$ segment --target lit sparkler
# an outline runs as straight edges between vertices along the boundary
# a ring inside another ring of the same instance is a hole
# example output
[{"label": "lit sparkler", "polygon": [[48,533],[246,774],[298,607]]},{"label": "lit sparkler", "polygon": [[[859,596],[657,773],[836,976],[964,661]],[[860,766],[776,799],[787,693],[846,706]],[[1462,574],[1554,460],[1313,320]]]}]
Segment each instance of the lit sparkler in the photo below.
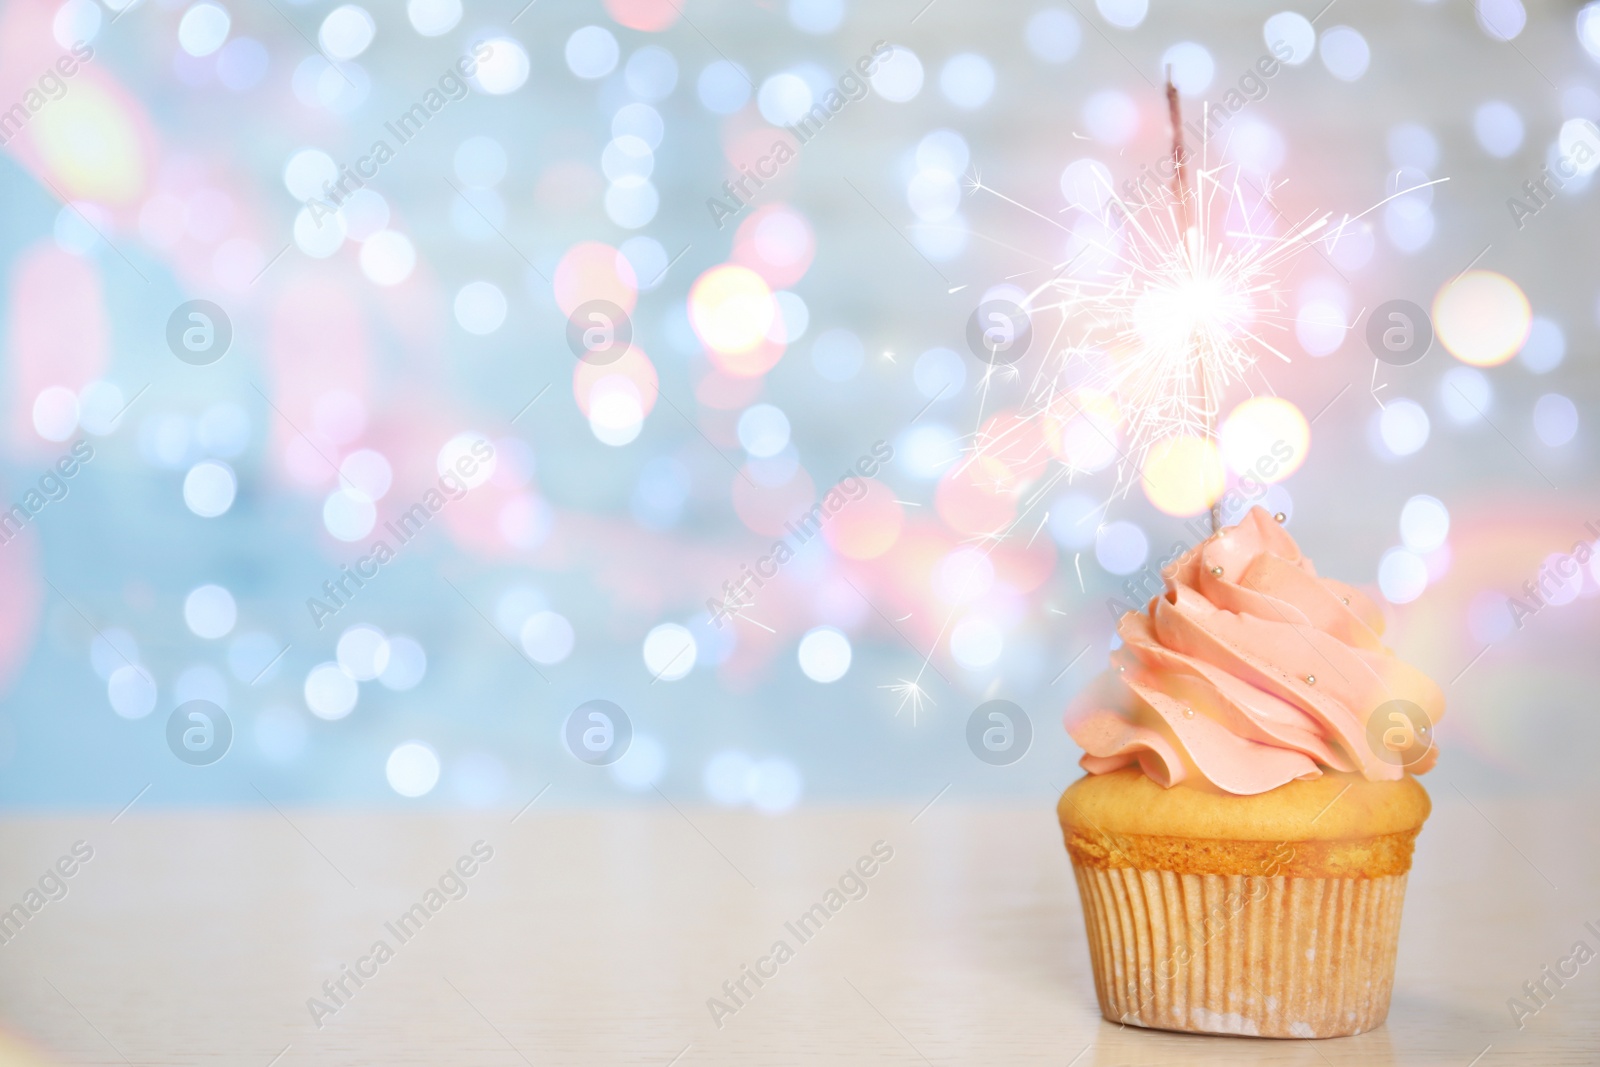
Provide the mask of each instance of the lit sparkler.
[{"label": "lit sparkler", "polygon": [[[1184,436],[1214,441],[1223,396],[1228,388],[1246,379],[1264,354],[1289,361],[1278,340],[1294,328],[1286,269],[1318,239],[1331,245],[1345,228],[1382,203],[1329,229],[1329,212],[1291,221],[1274,205],[1272,194],[1282,183],[1258,182],[1235,162],[1209,166],[1204,143],[1196,160],[1183,145],[1177,91],[1167,86],[1173,133],[1169,185],[1155,180],[1147,168],[1131,195],[1121,196],[1110,186],[1097,190],[1104,205],[1093,226],[1071,227],[1077,253],[1028,295],[1024,308],[1032,317],[1049,311],[1060,315],[1059,342],[1030,381],[1021,409],[1026,419],[1090,420],[1120,457],[1117,493],[1125,493],[1141,475],[1153,445]],[[1004,449],[1013,441],[977,440],[970,457]],[[1040,214],[975,179],[971,185],[1036,215]],[[1111,427],[1120,421],[1125,445],[1117,447]],[[1085,399],[1101,401],[1099,411],[1086,410]],[[1062,456],[1070,473],[1073,457]]]}]

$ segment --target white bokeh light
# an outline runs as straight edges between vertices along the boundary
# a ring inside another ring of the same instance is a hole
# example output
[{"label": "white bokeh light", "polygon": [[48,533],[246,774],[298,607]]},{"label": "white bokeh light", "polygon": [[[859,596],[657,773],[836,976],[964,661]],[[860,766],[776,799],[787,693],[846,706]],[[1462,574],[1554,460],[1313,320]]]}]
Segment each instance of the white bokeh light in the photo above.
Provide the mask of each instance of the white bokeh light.
[{"label": "white bokeh light", "polygon": [[465,431],[454,436],[442,446],[436,460],[436,471],[442,477],[449,473],[461,479],[469,489],[484,485],[493,475],[498,461],[492,445],[484,435],[475,431]]},{"label": "white bokeh light", "polygon": [[1533,408],[1533,423],[1536,434],[1541,442],[1548,447],[1559,447],[1568,443],[1576,436],[1580,421],[1578,409],[1574,402],[1566,396],[1558,393],[1550,393],[1539,397]]},{"label": "white bokeh light", "polygon": [[1068,204],[1086,213],[1098,217],[1114,195],[1115,189],[1111,172],[1105,164],[1096,159],[1079,159],[1070,164],[1063,170],[1059,183],[1061,191]]},{"label": "white bokeh light", "polygon": [[1320,54],[1325,67],[1337,78],[1344,81],[1357,81],[1367,72],[1371,58],[1370,48],[1364,36],[1352,27],[1341,25],[1332,27],[1324,32],[1320,44]]},{"label": "white bokeh light", "polygon": [[59,386],[51,386],[43,390],[36,396],[32,411],[32,419],[35,431],[46,440],[57,442],[64,441],[71,436],[78,426],[80,414],[78,397],[72,390]]},{"label": "white bokeh light", "polygon": [[631,791],[640,792],[648,789],[660,780],[666,766],[666,750],[659,741],[647,734],[635,732],[627,751],[610,768],[611,777],[622,787]]},{"label": "white bokeh light", "polygon": [[1428,582],[1427,563],[1417,554],[1405,548],[1390,548],[1381,559],[1378,571],[1378,586],[1387,601],[1394,604],[1404,604],[1416,600],[1426,589]]},{"label": "white bokeh light", "polygon": [[342,460],[339,468],[342,481],[347,492],[375,503],[386,495],[392,483],[392,470],[390,464],[382,454],[370,449],[361,449],[351,453]]},{"label": "white bokeh light", "polygon": [[385,763],[385,777],[391,788],[402,797],[414,798],[426,795],[436,786],[440,775],[440,762],[437,754],[431,747],[421,741],[414,740],[401,743],[392,750]]},{"label": "white bokeh light", "polygon": [[566,64],[572,73],[581,79],[592,80],[604,77],[616,68],[620,53],[617,39],[609,30],[597,25],[588,25],[580,28],[572,33],[566,41],[564,52]]},{"label": "white bokeh light", "polygon": [[1566,354],[1566,341],[1565,332],[1557,322],[1542,316],[1534,316],[1531,323],[1529,335],[1517,358],[1533,374],[1545,374],[1560,366]]},{"label": "white bokeh light", "polygon": [[449,32],[460,22],[463,12],[462,0],[407,0],[407,17],[416,32],[425,37],[437,37]]},{"label": "white bokeh light", "polygon": [[659,111],[648,104],[635,102],[625,105],[617,110],[612,119],[611,130],[613,138],[628,136],[638,137],[652,151],[661,145],[665,132],[665,123]]},{"label": "white bokeh light", "polygon": [[618,225],[627,229],[639,229],[654,219],[659,206],[659,194],[654,185],[647,179],[631,176],[617,180],[607,189],[604,201],[607,216]]},{"label": "white bokeh light", "polygon": [[1402,508],[1399,523],[1401,536],[1405,547],[1416,553],[1424,555],[1443,545],[1448,535],[1450,524],[1449,512],[1443,502],[1432,496],[1420,494],[1410,498]]},{"label": "white bokeh light", "polygon": [[924,80],[924,72],[920,59],[909,49],[896,45],[880,62],[877,69],[871,76],[870,81],[873,88],[883,99],[898,103],[908,102],[919,94]]},{"label": "white bokeh light", "polygon": [[1442,376],[1439,389],[1439,401],[1449,419],[1457,425],[1467,425],[1478,422],[1488,413],[1493,403],[1493,389],[1486,375],[1475,367],[1453,367]]},{"label": "white bokeh light", "polygon": [[727,806],[738,806],[748,802],[750,795],[750,780],[755,764],[744,752],[736,750],[725,750],[715,754],[707,763],[703,772],[702,781],[707,793],[715,803]]},{"label": "white bokeh light", "polygon": [[1108,22],[1114,26],[1125,29],[1136,28],[1144,21],[1148,12],[1148,0],[1096,0],[1095,6],[1100,15]]},{"label": "white bokeh light", "polygon": [[187,595],[184,605],[185,622],[192,633],[203,639],[217,639],[231,632],[237,622],[237,607],[233,595],[221,585],[207,584],[196,588]]},{"label": "white bokeh light", "polygon": [[1311,356],[1322,357],[1336,352],[1343,344],[1347,330],[1344,310],[1330,300],[1312,299],[1302,305],[1295,321],[1296,336],[1302,348]]},{"label": "white bokeh light", "polygon": [[122,718],[138,719],[147,715],[154,709],[158,694],[156,685],[148,672],[137,666],[124,664],[112,671],[107,682],[107,695],[113,711]]},{"label": "white bokeh light", "polygon": [[221,5],[205,0],[189,7],[179,21],[178,38],[180,47],[191,56],[204,57],[220,49],[227,39],[231,26],[231,19],[227,11]]},{"label": "white bokeh light", "polygon": [[795,74],[786,72],[772,75],[762,82],[757,93],[757,105],[762,117],[775,126],[789,126],[805,116],[813,104],[813,93],[805,81]]},{"label": "white bokeh light", "polygon": [[1600,62],[1600,0],[1594,0],[1583,7],[1578,13],[1576,23],[1578,40],[1594,61]]},{"label": "white bokeh light", "polygon": [[404,635],[392,635],[389,639],[389,661],[377,680],[386,688],[398,691],[409,690],[419,684],[425,676],[427,663],[424,649],[416,640]]},{"label": "white bokeh light", "polygon": [[792,809],[798,801],[802,790],[802,779],[798,769],[789,761],[776,756],[755,762],[751,768],[749,778],[749,796],[751,804],[758,810],[767,814],[776,814]]},{"label": "white bokeh light", "polygon": [[1401,398],[1388,401],[1378,416],[1378,427],[1382,442],[1392,455],[1401,457],[1413,454],[1425,446],[1430,434],[1430,422],[1423,407],[1410,399]]},{"label": "white bokeh light", "polygon": [[1135,523],[1127,520],[1116,520],[1100,526],[1095,535],[1095,554],[1100,565],[1112,574],[1119,575],[1131,574],[1145,564],[1149,549],[1149,541],[1141,527]]},{"label": "white bokeh light", "polygon": [[623,134],[612,139],[601,152],[601,170],[609,181],[616,182],[626,178],[646,179],[654,170],[654,154],[648,143],[642,138],[632,134]]},{"label": "white bokeh light", "polygon": [[322,512],[324,528],[336,539],[348,543],[360,540],[370,533],[376,522],[377,514],[375,505],[366,494],[341,487],[328,495],[324,500]]},{"label": "white bokeh light", "polygon": [[103,17],[100,5],[92,0],[68,0],[56,10],[52,23],[52,35],[61,49],[69,49],[76,43],[92,41],[100,29]]},{"label": "white bokeh light", "polygon": [[1523,120],[1518,112],[1508,103],[1497,100],[1491,100],[1479,106],[1474,113],[1473,122],[1474,135],[1482,148],[1496,158],[1507,158],[1515,154],[1522,145],[1525,133]]},{"label": "white bokeh light", "polygon": [[1137,134],[1139,126],[1139,114],[1137,105],[1127,94],[1115,89],[1105,89],[1091,95],[1084,105],[1082,113],[1085,126],[1090,136],[1103,143],[1115,147],[1126,144]]},{"label": "white bokeh light", "polygon": [[1076,18],[1068,11],[1058,8],[1045,8],[1035,13],[1026,24],[1025,37],[1029,50],[1038,58],[1048,63],[1063,64],[1075,57],[1081,45],[1082,31]]},{"label": "white bokeh light", "polygon": [[376,627],[365,624],[358,624],[343,631],[336,645],[336,659],[342,671],[356,681],[370,681],[378,678],[388,666],[390,655],[389,643],[384,633]]},{"label": "white bokeh light", "polygon": [[125,402],[123,391],[113,383],[101,379],[87,384],[78,396],[79,413],[78,423],[86,433],[97,436],[104,436],[114,431],[117,421],[124,410]]},{"label": "white bokeh light", "polygon": [[1004,648],[1004,639],[998,627],[990,620],[980,617],[969,617],[956,624],[951,633],[950,640],[951,654],[961,666],[969,670],[983,670],[993,665],[1000,657]]},{"label": "white bokeh light", "polygon": [[498,330],[505,320],[508,306],[504,293],[492,283],[487,281],[473,281],[458,290],[454,303],[454,314],[459,325],[468,332],[480,336],[488,335]]},{"label": "white bokeh light", "polygon": [[1170,69],[1173,83],[1181,93],[1191,96],[1198,96],[1204,93],[1211,85],[1215,75],[1215,62],[1210,52],[1198,42],[1184,41],[1171,46],[1162,54],[1159,71],[1164,75]]},{"label": "white bokeh light", "polygon": [[1265,19],[1263,34],[1265,42],[1275,57],[1287,51],[1287,58],[1282,62],[1297,66],[1305,63],[1315,51],[1316,37],[1315,26],[1304,16],[1294,11],[1284,11]]},{"label": "white bokeh light", "polygon": [[792,24],[804,32],[815,35],[824,35],[835,31],[842,21],[844,14],[844,0],[788,0],[787,13]]},{"label": "white bokeh light", "polygon": [[396,285],[406,280],[415,268],[416,252],[412,242],[403,234],[393,230],[382,230],[372,235],[361,247],[360,264],[364,275],[375,284],[386,287]]},{"label": "white bokeh light", "polygon": [[1473,9],[1480,29],[1493,40],[1509,41],[1520,35],[1527,23],[1527,14],[1520,0],[1474,0]]},{"label": "white bokeh light", "polygon": [[338,180],[338,167],[330,155],[318,149],[304,148],[291,155],[284,168],[283,177],[286,188],[297,201],[304,201],[325,196],[325,185]]},{"label": "white bokeh light", "polygon": [[338,252],[343,245],[347,235],[347,228],[343,214],[307,206],[297,212],[292,229],[295,244],[305,254],[316,259],[328,258]]},{"label": "white bokeh light", "polygon": [[828,684],[842,678],[849,670],[853,656],[851,644],[847,636],[835,627],[821,626],[810,630],[802,637],[797,650],[797,657],[800,668],[807,678],[819,683]]},{"label": "white bokeh light", "polygon": [[752,92],[751,82],[743,67],[726,60],[716,60],[703,69],[697,79],[696,86],[697,94],[703,106],[715,114],[728,115],[737,111],[745,105]]},{"label": "white bokeh light", "polygon": [[677,85],[679,73],[677,61],[670,52],[656,45],[646,45],[633,53],[625,65],[624,79],[630,91],[641,100],[652,102],[661,100],[670,95]]},{"label": "white bokeh light", "polygon": [[676,681],[688,675],[695,665],[698,653],[697,643],[692,633],[684,626],[673,623],[663,623],[650,630],[641,646],[645,666],[653,678],[662,681]]},{"label": "white bokeh light", "polygon": [[534,612],[521,626],[519,637],[522,648],[530,658],[542,664],[551,665],[564,661],[572,652],[575,642],[574,629],[566,617],[553,611]]},{"label": "white bokeh light", "polygon": [[752,457],[765,458],[777,455],[788,445],[790,438],[790,422],[781,409],[772,404],[762,403],[751,406],[741,413],[737,426],[737,433],[741,444]]},{"label": "white bokeh light", "polygon": [[993,95],[996,82],[995,69],[988,59],[976,53],[962,53],[951,57],[942,65],[939,77],[940,91],[950,103],[964,110],[975,110],[983,106]]},{"label": "white bokeh light", "polygon": [[526,82],[530,71],[530,61],[527,53],[521,44],[511,38],[499,37],[484,42],[489,51],[486,59],[480,60],[476,74],[472,80],[481,91],[489,95],[504,95],[514,92]]},{"label": "white bokeh light", "polygon": [[359,685],[335,661],[316,665],[308,674],[303,687],[306,705],[313,714],[324,720],[337,720],[349,715],[356,705],[359,695]]},{"label": "white bokeh light", "polygon": [[215,518],[225,513],[232,507],[237,491],[237,482],[232,468],[226,463],[215,460],[204,460],[191,467],[184,479],[182,492],[186,506],[196,515],[206,518]]},{"label": "white bokeh light", "polygon": [[336,60],[351,60],[362,54],[371,44],[376,33],[376,25],[371,15],[362,7],[352,4],[345,4],[332,10],[324,19],[319,29],[318,40],[326,54]]},{"label": "white bokeh light", "polygon": [[619,375],[609,375],[596,382],[590,393],[589,426],[596,439],[612,447],[623,447],[637,439],[643,428],[644,409],[637,385],[629,378]]}]

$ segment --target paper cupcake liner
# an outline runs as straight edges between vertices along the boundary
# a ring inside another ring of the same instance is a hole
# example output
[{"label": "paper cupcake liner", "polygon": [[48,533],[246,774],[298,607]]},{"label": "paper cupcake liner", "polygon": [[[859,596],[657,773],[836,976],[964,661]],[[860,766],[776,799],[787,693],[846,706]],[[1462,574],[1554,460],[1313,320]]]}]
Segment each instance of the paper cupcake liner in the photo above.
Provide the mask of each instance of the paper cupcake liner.
[{"label": "paper cupcake liner", "polygon": [[1200,874],[1083,864],[1073,861],[1083,905],[1097,994],[1102,1012],[1109,1021],[1167,1030],[1287,1038],[1325,1038],[1357,1034],[1374,1028],[1386,1018],[1391,994],[1406,874],[1353,878]]}]

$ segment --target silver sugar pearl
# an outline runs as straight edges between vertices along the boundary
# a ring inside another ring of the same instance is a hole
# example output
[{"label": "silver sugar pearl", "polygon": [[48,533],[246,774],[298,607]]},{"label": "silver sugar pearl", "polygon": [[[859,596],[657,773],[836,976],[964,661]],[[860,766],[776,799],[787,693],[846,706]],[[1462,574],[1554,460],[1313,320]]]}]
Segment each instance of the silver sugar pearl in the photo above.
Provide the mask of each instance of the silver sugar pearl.
[{"label": "silver sugar pearl", "polygon": [[1314,685],[1316,681],[1315,675],[1307,675],[1306,680],[1307,684]]},{"label": "silver sugar pearl", "polygon": [[1220,566],[1214,566],[1210,569],[1210,573],[1214,576],[1220,577],[1223,573],[1223,568]]},{"label": "silver sugar pearl", "polygon": [[1281,524],[1286,522],[1287,517],[1285,513],[1280,511],[1275,514],[1274,517],[1275,521]]}]

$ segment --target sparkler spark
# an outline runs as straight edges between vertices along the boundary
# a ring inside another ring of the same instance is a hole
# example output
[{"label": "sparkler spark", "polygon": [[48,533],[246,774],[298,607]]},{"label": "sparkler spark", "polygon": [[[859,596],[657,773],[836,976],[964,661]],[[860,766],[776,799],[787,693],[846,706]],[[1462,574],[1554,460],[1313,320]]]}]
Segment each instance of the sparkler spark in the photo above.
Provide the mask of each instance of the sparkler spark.
[{"label": "sparkler spark", "polygon": [[[976,173],[967,184],[1070,234],[1067,259],[1027,295],[1023,305],[1037,334],[1041,315],[1059,323],[1046,356],[1026,386],[1018,417],[1000,432],[976,435],[965,464],[998,456],[1002,475],[1056,457],[1070,474],[1099,470],[1118,457],[1116,495],[1123,495],[1143,474],[1153,445],[1185,436],[1213,442],[1226,389],[1247,379],[1264,356],[1290,361],[1279,340],[1292,334],[1296,319],[1290,307],[1289,265],[1303,252],[1333,246],[1349,226],[1385,203],[1435,182],[1401,190],[1330,228],[1330,211],[1290,221],[1272,200],[1281,183],[1258,178],[1236,163],[1208,164],[1206,143],[1195,156],[1183,147],[1176,91],[1167,86],[1174,131],[1170,185],[1157,180],[1149,166],[1123,196],[1102,176],[1096,177],[1098,211],[1075,204],[1082,216],[1070,227],[988,186]],[[998,370],[1002,379],[1019,373],[1020,363],[986,367],[981,385],[985,398]]]},{"label": "sparkler spark", "polygon": [[914,727],[918,715],[923,709],[924,702],[937,706],[936,703],[916,679],[900,679],[895,684],[878,686],[879,688],[889,690],[900,696],[901,700],[895,711],[896,718],[908,705],[911,707]]},{"label": "sparkler spark", "polygon": [[[1027,312],[1056,311],[1065,323],[1065,343],[1051,354],[1030,385],[1023,410],[1056,417],[1115,422],[1103,413],[1083,410],[1098,398],[1108,398],[1120,420],[1126,446],[1120,452],[1119,487],[1123,492],[1137,479],[1153,444],[1177,436],[1213,437],[1224,390],[1245,379],[1263,354],[1289,360],[1272,335],[1293,330],[1285,268],[1327,224],[1329,214],[1303,220],[1280,233],[1273,226],[1279,214],[1271,202],[1272,187],[1258,188],[1233,164],[1196,169],[1194,191],[1174,191],[1159,185],[1142,188],[1143,201],[1134,203],[1103,188],[1106,209],[1089,224],[1073,228],[1080,269],[1045,281],[1028,295]],[[1062,384],[1075,379],[1083,384],[1068,392]]]}]

